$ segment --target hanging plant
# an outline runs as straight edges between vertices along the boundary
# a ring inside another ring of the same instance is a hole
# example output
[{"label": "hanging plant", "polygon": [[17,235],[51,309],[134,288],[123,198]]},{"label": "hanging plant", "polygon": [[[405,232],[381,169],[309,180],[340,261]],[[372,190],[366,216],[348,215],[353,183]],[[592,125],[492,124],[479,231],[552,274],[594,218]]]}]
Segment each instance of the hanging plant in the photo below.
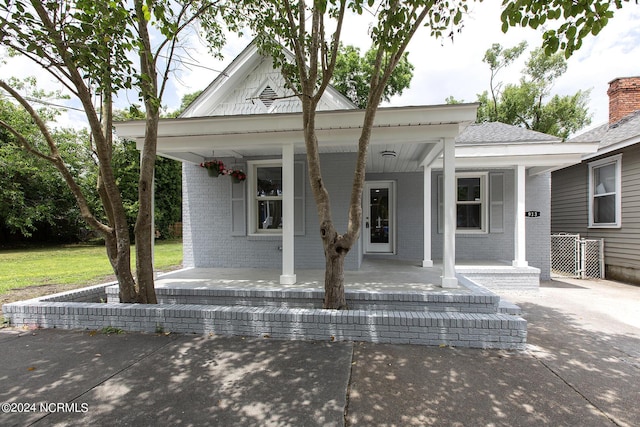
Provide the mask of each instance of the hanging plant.
[{"label": "hanging plant", "polygon": [[232,182],[237,183],[244,181],[246,178],[246,174],[241,170],[237,169],[235,170],[229,170],[228,169],[227,174],[231,176]]},{"label": "hanging plant", "polygon": [[200,164],[200,167],[206,168],[208,172],[209,176],[217,177],[218,176],[225,173],[225,167],[224,163],[220,160],[210,160]]}]

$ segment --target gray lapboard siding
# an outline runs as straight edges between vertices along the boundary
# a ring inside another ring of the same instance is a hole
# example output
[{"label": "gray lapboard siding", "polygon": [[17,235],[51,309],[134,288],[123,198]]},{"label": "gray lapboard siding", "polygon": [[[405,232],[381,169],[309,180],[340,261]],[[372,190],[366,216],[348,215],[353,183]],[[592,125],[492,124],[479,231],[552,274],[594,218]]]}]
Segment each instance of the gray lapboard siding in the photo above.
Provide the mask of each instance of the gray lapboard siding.
[{"label": "gray lapboard siding", "polygon": [[551,202],[552,214],[551,231],[554,233],[576,233],[585,234],[588,228],[588,192],[587,188],[588,178],[588,168],[586,163],[582,163],[574,166],[556,171],[552,172],[552,195]]},{"label": "gray lapboard siding", "polygon": [[579,233],[581,237],[589,239],[604,239],[606,272],[608,278],[640,283],[640,145],[636,144],[630,147],[588,160],[589,162],[598,160],[622,153],[622,200],[621,228],[588,228],[588,219],[589,199],[588,192],[588,162],[553,172],[552,185],[553,185],[552,200],[553,217],[552,228],[553,233],[564,232]]}]

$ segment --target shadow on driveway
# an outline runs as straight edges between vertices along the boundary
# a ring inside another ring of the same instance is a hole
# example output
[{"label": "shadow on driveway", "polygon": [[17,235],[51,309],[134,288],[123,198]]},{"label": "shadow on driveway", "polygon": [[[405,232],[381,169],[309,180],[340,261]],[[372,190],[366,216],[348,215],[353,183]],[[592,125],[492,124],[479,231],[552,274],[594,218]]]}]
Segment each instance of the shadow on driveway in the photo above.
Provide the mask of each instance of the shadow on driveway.
[{"label": "shadow on driveway", "polygon": [[525,352],[490,351],[467,349],[380,345],[361,343],[355,344],[347,421],[347,425],[379,425],[514,426],[564,425],[569,426],[635,426],[640,418],[640,409],[637,403],[640,390],[640,339],[627,334],[598,334],[584,328],[571,317],[554,308],[529,303],[523,304],[524,316],[529,322],[528,340],[531,348]]}]

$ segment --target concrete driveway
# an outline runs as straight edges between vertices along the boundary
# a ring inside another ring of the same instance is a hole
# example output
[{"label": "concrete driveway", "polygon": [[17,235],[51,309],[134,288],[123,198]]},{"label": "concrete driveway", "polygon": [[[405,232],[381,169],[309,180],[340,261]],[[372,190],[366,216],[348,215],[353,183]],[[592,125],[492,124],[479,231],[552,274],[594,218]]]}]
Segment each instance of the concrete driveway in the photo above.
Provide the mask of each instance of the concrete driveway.
[{"label": "concrete driveway", "polygon": [[506,298],[521,305],[529,322],[528,351],[518,352],[361,343],[307,342],[192,335],[108,334],[93,331],[25,330],[0,329],[0,400],[2,404],[1,426],[98,425],[204,425],[311,426],[315,425],[392,426],[431,425],[462,426],[635,426],[640,418],[640,288],[606,281],[566,281],[545,283],[538,293],[509,294]]}]

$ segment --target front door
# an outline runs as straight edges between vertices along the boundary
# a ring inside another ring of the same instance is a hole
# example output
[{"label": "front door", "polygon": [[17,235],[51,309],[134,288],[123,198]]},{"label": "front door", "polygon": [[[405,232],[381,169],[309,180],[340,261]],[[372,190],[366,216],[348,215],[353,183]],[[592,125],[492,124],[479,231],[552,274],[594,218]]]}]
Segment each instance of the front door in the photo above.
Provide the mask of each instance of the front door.
[{"label": "front door", "polygon": [[385,253],[389,254],[394,253],[395,231],[395,209],[394,190],[395,186],[393,181],[374,181],[365,183],[363,202],[363,216],[364,222],[363,226],[364,250],[365,253]]}]

